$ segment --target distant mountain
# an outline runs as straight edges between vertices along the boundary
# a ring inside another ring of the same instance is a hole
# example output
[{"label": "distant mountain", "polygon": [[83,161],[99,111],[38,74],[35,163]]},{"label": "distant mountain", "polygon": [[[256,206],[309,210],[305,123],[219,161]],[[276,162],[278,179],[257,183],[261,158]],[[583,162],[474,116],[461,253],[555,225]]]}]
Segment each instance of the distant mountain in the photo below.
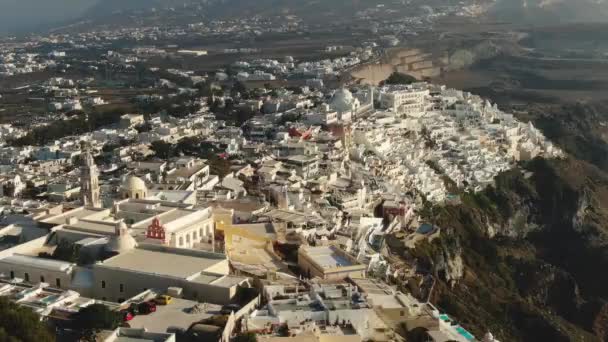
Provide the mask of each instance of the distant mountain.
[{"label": "distant mountain", "polygon": [[199,3],[205,3],[209,1],[183,0],[101,0],[97,0],[97,4],[93,6],[86,12],[85,16],[90,16],[94,17],[99,16],[108,15],[119,12],[138,10],[148,10],[154,8],[159,8],[157,9],[179,6],[183,6],[184,4]]},{"label": "distant mountain", "polygon": [[88,9],[101,0],[2,0],[0,3],[0,33],[17,33],[37,30],[46,28],[47,26],[78,18]]},{"label": "distant mountain", "polygon": [[500,19],[510,21],[531,24],[536,24],[540,25],[562,23],[587,22],[606,22],[608,19],[608,2],[605,0],[497,0],[490,10],[490,14]]},{"label": "distant mountain", "polygon": [[86,14],[95,17],[112,14],[118,12],[124,12],[138,10],[177,8],[185,6],[201,6],[210,17],[233,17],[255,15],[274,15],[293,14],[305,17],[317,17],[328,14],[342,14],[347,17],[354,15],[357,11],[385,3],[385,0],[103,0],[89,10]]}]

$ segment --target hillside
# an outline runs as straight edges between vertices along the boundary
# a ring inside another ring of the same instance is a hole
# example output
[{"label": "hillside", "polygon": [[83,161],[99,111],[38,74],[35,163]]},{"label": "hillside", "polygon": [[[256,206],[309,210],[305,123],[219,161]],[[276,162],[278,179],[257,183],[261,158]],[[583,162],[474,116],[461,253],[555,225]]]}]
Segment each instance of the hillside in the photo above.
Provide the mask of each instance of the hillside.
[{"label": "hillside", "polygon": [[[602,138],[603,130],[596,124],[605,120],[606,107],[601,104],[588,105],[579,103],[548,108],[539,106],[531,110],[527,119],[533,119],[545,133],[572,155],[564,160],[534,160],[496,178],[495,185],[478,194],[463,194],[461,205],[434,208],[432,217],[427,217],[443,229],[441,239],[421,245],[403,256],[413,255],[430,268],[440,280],[433,295],[433,302],[460,320],[462,324],[481,337],[488,329],[503,341],[608,341],[608,275],[605,271],[608,267],[608,181],[607,144]],[[399,253],[405,253],[397,240],[388,242]],[[464,263],[464,272],[459,271],[459,257]]]},{"label": "hillside", "polygon": [[602,0],[579,0],[575,1],[569,0],[497,0],[490,9],[489,13],[501,20],[538,25],[561,23],[586,22],[605,22],[608,14],[608,3]]},{"label": "hillside", "polygon": [[[429,264],[440,281],[433,295],[433,302],[480,336],[489,330],[502,341],[602,341],[608,338],[605,330],[608,293],[608,274],[602,271],[608,267],[608,235],[606,201],[608,197],[608,177],[594,166],[571,159],[560,161],[547,161],[538,159],[526,164],[520,170],[516,170],[500,175],[496,180],[496,185],[479,194],[463,195],[464,205],[435,208],[434,222],[443,229],[441,239],[420,245],[412,253],[423,264]],[[464,272],[461,278],[452,279],[459,271],[452,269],[456,258],[463,258]]]}]

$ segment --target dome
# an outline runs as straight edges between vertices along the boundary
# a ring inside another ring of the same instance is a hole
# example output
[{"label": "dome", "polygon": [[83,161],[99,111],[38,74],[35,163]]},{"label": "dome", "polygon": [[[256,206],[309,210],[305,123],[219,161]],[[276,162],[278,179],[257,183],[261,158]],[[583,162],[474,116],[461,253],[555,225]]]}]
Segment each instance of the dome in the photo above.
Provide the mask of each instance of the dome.
[{"label": "dome", "polygon": [[134,176],[129,176],[125,181],[122,186],[124,190],[137,191],[143,191],[147,190],[146,184],[145,183],[141,178]]},{"label": "dome", "polygon": [[125,198],[142,199],[146,198],[148,194],[148,190],[145,183],[142,179],[135,176],[129,176],[125,181],[122,186],[122,191],[124,199]]},{"label": "dome", "polygon": [[110,239],[105,248],[107,252],[122,253],[128,251],[136,247],[137,243],[128,231],[128,228],[124,221],[121,221],[116,224],[115,233]]},{"label": "dome", "polygon": [[334,93],[332,100],[330,104],[333,109],[339,112],[346,112],[354,110],[358,105],[357,103],[358,101],[349,90],[345,88],[341,88]]}]

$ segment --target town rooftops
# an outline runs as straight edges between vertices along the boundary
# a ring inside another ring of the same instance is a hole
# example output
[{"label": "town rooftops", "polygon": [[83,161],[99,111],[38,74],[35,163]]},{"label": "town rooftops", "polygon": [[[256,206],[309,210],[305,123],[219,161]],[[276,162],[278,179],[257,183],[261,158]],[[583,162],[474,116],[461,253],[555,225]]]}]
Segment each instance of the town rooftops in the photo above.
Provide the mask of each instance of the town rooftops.
[{"label": "town rooftops", "polygon": [[77,208],[55,216],[47,217],[39,222],[56,225],[65,224],[67,219],[72,218],[80,219],[99,213],[105,210],[100,210],[90,209],[82,207]]},{"label": "town rooftops", "polygon": [[224,255],[215,253],[193,250],[156,246],[143,246],[131,250],[106,260],[101,264],[96,265],[96,267],[103,267],[127,270],[127,271],[161,275],[177,278],[186,279],[193,277],[199,278],[201,273],[227,260]]},{"label": "town rooftops", "polygon": [[146,331],[146,329],[122,328],[118,328],[109,335],[103,342],[164,342],[175,341],[175,335],[170,333],[154,333]]},{"label": "town rooftops", "polygon": [[305,225],[308,223],[315,225],[322,225],[326,223],[324,219],[318,216],[301,212],[280,209],[276,209],[264,214],[264,216],[270,217],[270,218],[300,226],[301,225]]},{"label": "town rooftops", "polygon": [[59,272],[70,272],[74,264],[68,262],[46,259],[24,255],[16,254],[11,256],[0,259],[0,263],[8,264],[12,265],[25,266],[45,270]]},{"label": "town rooftops", "polygon": [[368,294],[383,295],[391,295],[395,292],[386,284],[378,281],[374,279],[366,278],[351,278],[351,279],[356,286],[363,292]]},{"label": "town rooftops", "polygon": [[[188,179],[194,175],[200,172],[208,166],[204,162],[200,161],[194,161],[190,163],[192,164],[187,164],[188,166],[183,165],[183,164],[179,164],[179,167],[175,169],[169,171],[166,177],[168,179],[172,179],[181,178]],[[177,162],[185,163],[185,164],[191,162],[186,159],[181,159]]]},{"label": "town rooftops", "polygon": [[345,257],[344,253],[340,253],[336,246],[328,246],[312,247],[302,246],[303,250],[306,255],[314,262],[318,265],[324,268],[344,267],[356,265],[356,263],[349,259],[350,258]]},{"label": "town rooftops", "polygon": [[266,222],[262,223],[258,223],[238,224],[232,226],[235,228],[240,228],[255,234],[259,236],[267,238],[273,240],[277,239],[277,234],[276,227],[270,222]]}]

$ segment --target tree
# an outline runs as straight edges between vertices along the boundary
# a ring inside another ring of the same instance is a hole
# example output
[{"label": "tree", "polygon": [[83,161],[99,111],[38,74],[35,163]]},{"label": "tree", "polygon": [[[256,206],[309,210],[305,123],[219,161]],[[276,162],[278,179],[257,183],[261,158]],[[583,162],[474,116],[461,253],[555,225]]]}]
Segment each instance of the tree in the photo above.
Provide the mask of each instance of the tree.
[{"label": "tree", "polygon": [[280,326],[279,327],[277,331],[277,332],[279,335],[280,336],[286,337],[290,335],[289,334],[290,331],[287,325],[288,324],[284,324]]},{"label": "tree", "polygon": [[243,333],[238,335],[234,338],[234,342],[257,342],[257,338],[256,334],[249,332],[245,333]]},{"label": "tree", "polygon": [[171,157],[173,153],[173,148],[172,144],[159,140],[158,141],[154,141],[151,145],[151,149],[155,152],[156,156],[163,159],[167,159]]},{"label": "tree", "polygon": [[236,81],[238,82],[235,82],[231,90],[231,94],[233,97],[237,95],[235,94],[239,94],[242,96],[247,97],[247,89],[246,85],[242,82],[240,81]]},{"label": "tree", "polygon": [[416,78],[410,75],[397,72],[393,72],[384,82],[384,84],[410,84],[418,81]]},{"label": "tree", "polygon": [[45,342],[51,342],[55,341],[55,337],[45,324],[41,323],[39,316],[30,310],[13,303],[2,297],[0,300],[0,341]]},{"label": "tree", "polygon": [[411,330],[407,333],[407,339],[408,341],[417,342],[423,342],[428,340],[428,329],[427,329],[423,327],[419,327]]},{"label": "tree", "polygon": [[122,320],[121,313],[112,310],[104,304],[93,304],[81,309],[75,317],[75,326],[81,333],[81,339],[89,341],[94,341],[97,334],[102,330],[115,330],[120,324]]},{"label": "tree", "polygon": [[208,159],[208,165],[209,163],[211,173],[220,176],[220,178],[222,178],[229,174],[231,172],[230,170],[231,162],[228,160],[223,159],[218,157],[219,156],[212,156],[212,157]]}]

